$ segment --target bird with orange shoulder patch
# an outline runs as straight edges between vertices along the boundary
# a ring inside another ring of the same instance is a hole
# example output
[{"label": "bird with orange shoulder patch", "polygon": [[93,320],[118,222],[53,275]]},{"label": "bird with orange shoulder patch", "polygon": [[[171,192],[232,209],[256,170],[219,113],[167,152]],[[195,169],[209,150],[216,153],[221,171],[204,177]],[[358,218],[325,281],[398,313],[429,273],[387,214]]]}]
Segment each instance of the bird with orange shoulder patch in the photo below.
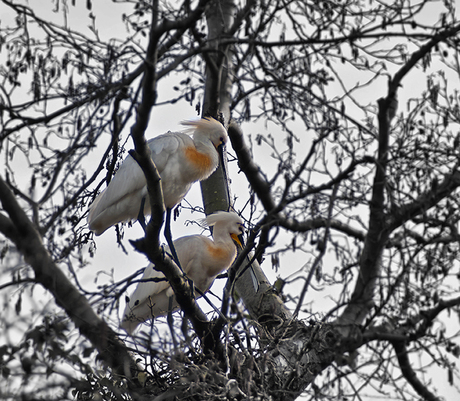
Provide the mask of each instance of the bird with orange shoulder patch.
[{"label": "bird with orange shoulder patch", "polygon": [[[210,215],[201,222],[213,228],[213,240],[203,235],[194,235],[182,237],[174,241],[174,246],[184,273],[192,280],[195,287],[203,294],[209,289],[217,275],[228,269],[235,259],[237,252],[235,243],[242,247],[242,243],[239,238],[243,233],[244,227],[242,218],[235,213],[221,211]],[[141,323],[159,316],[164,316],[171,310],[177,309],[178,305],[172,289],[162,273],[156,270],[154,264],[149,264],[145,269],[142,280],[157,279],[165,279],[159,282],[147,281],[141,282],[129,299],[123,314],[123,318],[120,326],[131,335],[137,327]]]},{"label": "bird with orange shoulder patch", "polygon": [[[219,165],[219,155],[218,151],[228,140],[227,132],[221,123],[213,118],[207,117],[196,121],[185,121],[181,123],[189,128],[184,132],[169,132],[149,140],[148,145],[152,159],[160,175],[164,201],[168,213],[167,222],[169,223],[171,209],[182,200],[189,190],[193,182],[204,180],[210,176]],[[87,220],[90,230],[94,231],[96,235],[100,235],[115,224],[138,218],[144,229],[143,216],[151,213],[145,177],[141,169],[132,157],[128,156],[124,161],[107,188],[100,194],[90,206]]]}]

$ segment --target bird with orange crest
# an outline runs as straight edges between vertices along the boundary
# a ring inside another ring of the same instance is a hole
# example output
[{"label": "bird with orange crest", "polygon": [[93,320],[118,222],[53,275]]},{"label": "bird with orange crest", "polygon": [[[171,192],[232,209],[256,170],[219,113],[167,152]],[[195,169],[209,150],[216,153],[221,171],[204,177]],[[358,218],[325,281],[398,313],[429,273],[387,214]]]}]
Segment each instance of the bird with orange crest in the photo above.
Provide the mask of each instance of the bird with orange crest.
[{"label": "bird with orange crest", "polygon": [[[219,162],[219,155],[218,151],[228,140],[227,132],[221,123],[213,118],[209,117],[194,121],[186,121],[181,124],[190,127],[187,132],[169,132],[149,140],[148,145],[152,159],[160,175],[164,201],[167,212],[167,226],[169,226],[171,209],[183,199],[194,182],[207,179],[218,166]],[[96,235],[100,235],[113,225],[137,218],[145,229],[144,215],[150,214],[150,203],[148,198],[146,180],[141,169],[132,157],[128,156],[124,161],[107,188],[97,197],[90,207],[88,218],[88,226]]]},{"label": "bird with orange crest", "polygon": [[[182,237],[174,241],[174,247],[184,272],[193,283],[194,287],[199,290],[199,294],[204,294],[210,287],[217,276],[229,268],[236,256],[237,252],[236,244],[242,246],[241,236],[244,230],[243,221],[236,213],[220,211],[206,217],[203,221],[206,225],[213,228],[213,240],[203,235],[193,235]],[[163,316],[178,307],[173,291],[163,274],[155,269],[155,265],[151,263],[145,269],[142,279],[135,291],[130,297],[123,314],[121,327],[131,335],[139,324],[159,316]],[[164,251],[170,252],[167,246]]]}]

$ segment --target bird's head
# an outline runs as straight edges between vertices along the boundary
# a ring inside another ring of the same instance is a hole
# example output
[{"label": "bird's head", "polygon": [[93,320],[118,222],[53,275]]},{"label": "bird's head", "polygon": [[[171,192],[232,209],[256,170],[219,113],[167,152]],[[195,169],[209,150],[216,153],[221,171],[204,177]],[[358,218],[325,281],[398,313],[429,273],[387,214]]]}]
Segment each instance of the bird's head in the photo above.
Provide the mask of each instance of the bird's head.
[{"label": "bird's head", "polygon": [[244,231],[244,221],[236,213],[232,212],[218,211],[206,217],[203,221],[208,227],[214,226],[216,230],[228,232],[233,240],[241,247],[243,247],[242,235]]},{"label": "bird's head", "polygon": [[222,124],[214,118],[210,117],[206,117],[199,120],[183,121],[182,125],[193,127],[193,135],[195,139],[208,139],[213,143],[216,148],[221,145],[227,143],[228,139],[228,135],[226,130]]}]

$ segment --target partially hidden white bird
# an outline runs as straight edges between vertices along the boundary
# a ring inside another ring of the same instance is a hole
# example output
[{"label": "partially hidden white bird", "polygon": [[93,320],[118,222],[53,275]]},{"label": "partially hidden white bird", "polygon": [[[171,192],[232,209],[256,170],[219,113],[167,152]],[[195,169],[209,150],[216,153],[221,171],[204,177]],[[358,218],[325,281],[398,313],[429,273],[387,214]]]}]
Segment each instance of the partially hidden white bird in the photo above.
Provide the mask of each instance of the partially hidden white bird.
[{"label": "partially hidden white bird", "polygon": [[[203,235],[194,235],[182,237],[174,241],[174,246],[183,270],[192,281],[195,287],[204,293],[209,289],[217,275],[228,269],[236,257],[237,251],[235,242],[241,246],[241,242],[238,237],[243,233],[243,221],[236,213],[220,211],[210,215],[201,222],[213,227],[213,240]],[[170,309],[178,309],[178,304],[174,297],[174,293],[167,280],[158,282],[141,282],[129,299],[124,311],[122,321],[120,326],[131,335],[139,324],[153,318],[166,315]],[[162,273],[156,270],[154,264],[149,264],[145,269],[142,280],[165,277]]]},{"label": "partially hidden white bird", "polygon": [[[219,164],[219,155],[217,148],[228,141],[227,132],[221,123],[213,118],[207,117],[194,121],[185,121],[181,124],[191,127],[187,131],[193,131],[193,139],[185,132],[169,132],[149,140],[148,145],[151,153],[151,157],[157,168],[160,175],[164,201],[165,206],[169,212],[188,192],[193,182],[203,180],[209,177]],[[134,219],[141,215],[150,214],[150,205],[147,194],[146,180],[141,169],[132,157],[128,156],[124,161],[107,188],[97,197],[90,207],[88,218],[88,226],[96,235],[100,235],[110,227],[118,223]]]}]

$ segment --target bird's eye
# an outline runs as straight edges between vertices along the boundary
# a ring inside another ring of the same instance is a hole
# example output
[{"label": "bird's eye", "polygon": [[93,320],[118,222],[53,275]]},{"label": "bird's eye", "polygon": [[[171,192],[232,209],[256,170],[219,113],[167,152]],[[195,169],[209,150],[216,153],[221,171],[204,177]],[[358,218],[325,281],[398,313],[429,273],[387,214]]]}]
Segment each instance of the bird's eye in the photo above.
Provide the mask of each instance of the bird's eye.
[{"label": "bird's eye", "polygon": [[223,143],[224,143],[225,139],[224,137],[220,137],[220,142]]}]

